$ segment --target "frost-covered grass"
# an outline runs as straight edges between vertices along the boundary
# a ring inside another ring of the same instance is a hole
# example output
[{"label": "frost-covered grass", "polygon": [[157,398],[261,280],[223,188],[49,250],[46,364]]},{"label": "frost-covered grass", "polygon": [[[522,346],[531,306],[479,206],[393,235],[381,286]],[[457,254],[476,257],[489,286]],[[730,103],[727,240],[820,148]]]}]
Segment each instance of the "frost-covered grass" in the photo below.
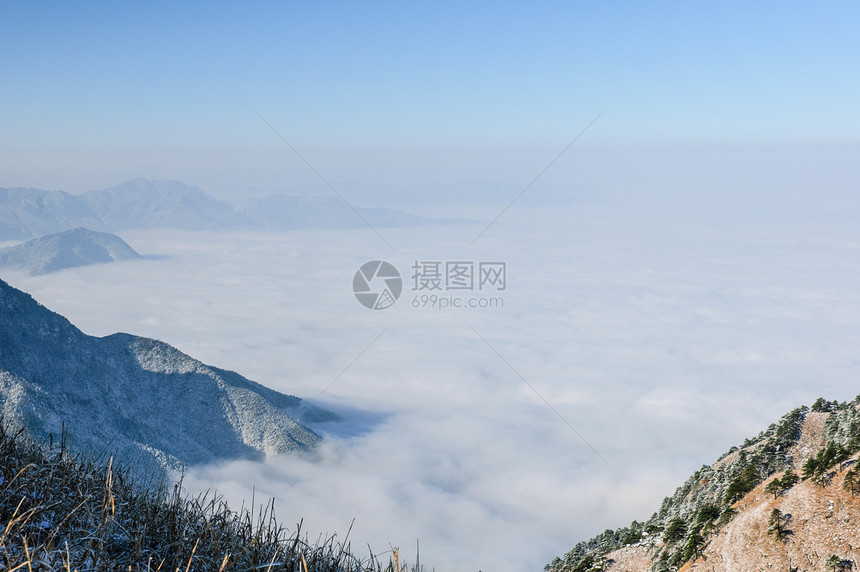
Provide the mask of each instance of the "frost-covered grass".
[{"label": "frost-covered grass", "polygon": [[90,459],[70,454],[63,441],[57,445],[35,443],[23,430],[11,435],[0,419],[0,571],[74,570],[83,571],[216,571],[285,570],[301,572],[343,571],[354,572],[419,572],[423,567],[401,565],[396,548],[384,553],[387,562],[371,552],[362,559],[353,554],[346,538],[342,542],[333,536],[310,543],[299,525],[290,533],[276,521],[274,504],[234,512],[216,495],[204,494],[188,499],[179,483],[171,486],[138,480],[133,470],[116,466],[112,459]]}]

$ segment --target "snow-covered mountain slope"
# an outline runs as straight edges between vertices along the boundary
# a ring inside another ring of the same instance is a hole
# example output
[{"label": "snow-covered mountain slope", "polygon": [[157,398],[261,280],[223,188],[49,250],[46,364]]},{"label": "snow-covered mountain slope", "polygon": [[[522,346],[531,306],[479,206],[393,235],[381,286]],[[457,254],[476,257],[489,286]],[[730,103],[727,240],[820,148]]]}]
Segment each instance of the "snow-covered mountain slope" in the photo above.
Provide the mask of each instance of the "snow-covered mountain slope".
[{"label": "snow-covered mountain slope", "polygon": [[34,276],[77,266],[142,258],[139,254],[118,236],[112,234],[93,231],[80,227],[69,231],[48,235],[0,250],[0,266],[5,266],[26,269]]},{"label": "snow-covered mountain slope", "polygon": [[648,520],[605,532],[575,545],[568,553],[553,560],[545,569],[551,572],[660,572],[702,570],[721,572],[756,570],[856,570],[860,556],[860,474],[860,395],[852,401],[840,403],[819,398],[810,408],[803,406],[790,412],[757,436],[731,449],[711,465],[704,465],[673,493]]},{"label": "snow-covered mountain slope", "polygon": [[0,240],[22,240],[37,236],[66,230],[81,226],[101,230],[108,230],[98,216],[82,198],[60,191],[51,191],[29,188],[0,188]]},{"label": "snow-covered mountain slope", "polygon": [[312,449],[321,439],[301,421],[318,422],[337,419],[333,413],[304,404],[299,398],[278,393],[237,374],[206,365],[159,341],[121,333],[101,338],[85,335],[65,318],[41,306],[31,297],[0,280],[0,408],[4,423],[27,428],[36,438],[59,437],[64,427],[72,433],[71,446],[78,451],[113,454],[126,463],[141,463],[146,469],[169,468],[233,458],[254,458]]},{"label": "snow-covered mountain slope", "polygon": [[255,228],[257,224],[236,211],[229,205],[219,201],[195,187],[189,187],[177,181],[155,181],[139,178],[108,189],[88,192],[81,196],[106,225],[117,230],[145,228],[174,228],[188,230],[219,230],[231,228]]}]

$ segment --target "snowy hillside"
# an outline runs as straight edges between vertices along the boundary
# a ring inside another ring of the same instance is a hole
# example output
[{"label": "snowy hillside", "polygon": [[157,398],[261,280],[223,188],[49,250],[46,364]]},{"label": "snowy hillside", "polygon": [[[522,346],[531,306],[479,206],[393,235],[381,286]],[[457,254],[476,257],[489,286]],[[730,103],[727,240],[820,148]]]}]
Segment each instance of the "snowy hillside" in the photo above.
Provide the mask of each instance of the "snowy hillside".
[{"label": "snowy hillside", "polygon": [[317,422],[336,419],[335,414],[304,404],[300,399],[270,390],[235,373],[208,366],[159,341],[120,333],[101,338],[86,335],[64,318],[40,305],[26,294],[0,280],[0,411],[6,424],[26,426],[37,439],[60,434],[64,424],[72,434],[72,447],[79,451],[101,453],[107,450],[126,462],[139,462],[149,468],[181,466],[234,458],[253,458],[312,449],[321,439],[300,421]]},{"label": "snowy hillside", "polygon": [[38,236],[66,230],[81,226],[101,230],[108,230],[98,216],[82,198],[60,191],[51,191],[29,188],[0,188],[0,240],[22,240]]},{"label": "snowy hillside", "polygon": [[549,572],[664,572],[700,569],[718,572],[734,572],[738,570],[855,570],[860,559],[860,531],[855,524],[860,518],[860,473],[857,466],[860,449],[860,396],[845,404],[820,398],[809,408],[805,406],[793,410],[760,434],[729,450],[714,463],[698,470],[665,501],[649,520],[605,532],[589,540],[576,544],[570,552],[553,560],[545,569]]},{"label": "snowy hillside", "polygon": [[81,227],[70,231],[48,235],[0,250],[0,266],[4,266],[24,269],[34,276],[64,269],[92,264],[112,262],[122,260],[142,258],[139,254],[118,236],[112,234],[92,231]]},{"label": "snowy hillside", "polygon": [[189,187],[177,181],[156,181],[140,178],[131,180],[112,188],[85,193],[82,197],[106,225],[117,230],[144,228],[175,228],[189,230],[218,230],[230,228],[253,228],[257,224],[234,211],[232,207],[206,194],[196,187]]}]

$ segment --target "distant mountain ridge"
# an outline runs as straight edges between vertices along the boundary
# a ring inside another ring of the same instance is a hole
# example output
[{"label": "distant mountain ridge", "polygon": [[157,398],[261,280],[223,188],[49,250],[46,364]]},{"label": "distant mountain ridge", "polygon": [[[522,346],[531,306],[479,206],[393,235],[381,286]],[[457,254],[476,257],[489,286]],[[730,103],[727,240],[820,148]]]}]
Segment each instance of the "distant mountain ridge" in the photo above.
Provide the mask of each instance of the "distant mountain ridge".
[{"label": "distant mountain ridge", "polygon": [[74,196],[62,191],[52,191],[29,188],[0,188],[0,240],[22,240],[83,226],[95,230],[110,230],[85,200],[78,196]]},{"label": "distant mountain ridge", "polygon": [[140,178],[131,180],[111,188],[73,195],[64,192],[27,188],[0,188],[0,240],[22,240],[81,227],[99,231],[115,232],[129,229],[166,228],[186,230],[269,229],[276,230],[317,228],[322,229],[356,228],[368,224],[377,227],[412,226],[445,222],[412,215],[395,209],[351,207],[335,196],[291,196],[279,194],[251,201],[238,209],[197,189],[176,181],[156,181]]},{"label": "distant mountain ridge", "polygon": [[0,249],[0,266],[24,269],[34,276],[69,268],[99,263],[142,258],[138,253],[119,237],[112,234],[92,231],[80,226],[79,228],[34,239],[18,245]]},{"label": "distant mountain ridge", "polygon": [[253,228],[254,222],[234,210],[231,206],[208,195],[195,186],[189,187],[177,181],[155,181],[139,178],[108,189],[87,192],[80,196],[92,209],[103,223],[118,230],[146,228],[176,228],[188,230],[218,230],[230,228]]},{"label": "distant mountain ridge", "polygon": [[159,341],[120,333],[101,338],[86,335],[61,316],[41,306],[29,296],[0,280],[0,410],[4,424],[25,427],[38,439],[60,435],[65,426],[72,434],[72,447],[84,452],[113,453],[126,463],[140,463],[147,469],[171,468],[236,458],[252,458],[314,449],[321,438],[303,423],[337,420],[337,415],[304,403],[301,399],[276,392],[230,371],[208,366]]}]

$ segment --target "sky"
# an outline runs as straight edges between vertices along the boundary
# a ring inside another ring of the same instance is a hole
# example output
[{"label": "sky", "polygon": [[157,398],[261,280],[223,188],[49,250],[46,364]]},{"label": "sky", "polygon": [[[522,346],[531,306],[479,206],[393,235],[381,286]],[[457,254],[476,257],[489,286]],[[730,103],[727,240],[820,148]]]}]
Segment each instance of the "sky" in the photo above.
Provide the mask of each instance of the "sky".
[{"label": "sky", "polygon": [[[854,3],[579,3],[242,3],[0,3],[0,187],[35,187],[79,193],[139,177],[181,181],[232,203],[266,193],[332,194],[328,183],[357,206],[390,206],[429,216],[473,219],[468,223],[408,229],[357,230],[206,233],[137,230],[121,236],[149,259],[33,277],[4,272],[3,277],[94,336],[124,331],[160,339],[207,363],[338,410],[352,423],[330,431],[317,460],[285,458],[196,469],[185,477],[189,489],[215,487],[237,506],[251,495],[276,497],[284,520],[305,519],[305,531],[343,533],[355,517],[354,546],[411,548],[420,538],[422,560],[441,570],[537,570],[581,539],[650,515],[686,476],[794,408],[819,396],[847,401],[857,395],[860,300],[860,217],[859,7]],[[504,308],[455,312],[414,308],[408,291],[391,311],[367,311],[352,297],[352,276],[361,263],[389,259],[405,276],[414,260],[504,260],[510,270]]]},{"label": "sky", "polygon": [[[860,10],[854,3],[723,3],[713,6],[678,2],[597,4],[580,2],[516,3],[241,3],[3,3],[0,7],[0,145],[0,183],[80,192],[110,186],[138,176],[181,180],[217,194],[283,191],[295,185],[319,183],[260,116],[333,181],[407,185],[419,180],[503,179],[542,168],[526,158],[539,150],[544,164],[601,112],[605,112],[581,141],[582,146],[722,145],[856,143],[860,119],[857,112],[860,41],[855,32]],[[502,151],[524,162],[497,160]]]}]

